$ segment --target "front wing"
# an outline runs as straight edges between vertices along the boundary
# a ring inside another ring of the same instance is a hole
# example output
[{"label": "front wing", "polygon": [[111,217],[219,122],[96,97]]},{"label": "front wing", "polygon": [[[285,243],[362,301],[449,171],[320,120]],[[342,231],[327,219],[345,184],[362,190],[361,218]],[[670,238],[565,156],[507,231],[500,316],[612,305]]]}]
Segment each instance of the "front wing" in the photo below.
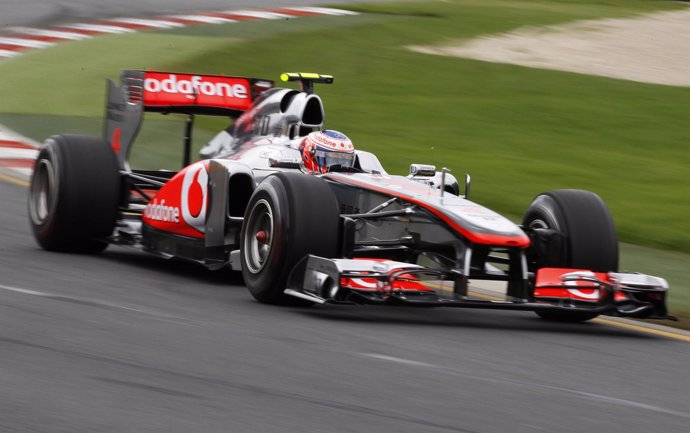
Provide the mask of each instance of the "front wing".
[{"label": "front wing", "polygon": [[664,279],[637,273],[596,273],[585,270],[557,268],[543,268],[536,273],[531,294],[525,299],[476,295],[469,296],[464,290],[463,279],[461,273],[451,270],[437,270],[414,264],[385,260],[361,259],[329,259],[310,255],[301,261],[291,273],[285,293],[314,303],[394,305],[524,310],[561,312],[565,314],[577,312],[641,318],[673,319],[668,314],[666,306],[667,284]]}]

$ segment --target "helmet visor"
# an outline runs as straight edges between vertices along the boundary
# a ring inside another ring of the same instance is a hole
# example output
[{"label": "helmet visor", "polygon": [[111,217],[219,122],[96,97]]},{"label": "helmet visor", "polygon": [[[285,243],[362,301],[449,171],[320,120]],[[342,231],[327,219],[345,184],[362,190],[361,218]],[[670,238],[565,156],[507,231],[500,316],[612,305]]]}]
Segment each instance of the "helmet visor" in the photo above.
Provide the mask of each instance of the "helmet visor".
[{"label": "helmet visor", "polygon": [[354,152],[349,153],[333,151],[317,150],[315,153],[315,158],[319,166],[329,168],[333,166],[338,165],[345,168],[350,168],[354,166],[355,156]]}]

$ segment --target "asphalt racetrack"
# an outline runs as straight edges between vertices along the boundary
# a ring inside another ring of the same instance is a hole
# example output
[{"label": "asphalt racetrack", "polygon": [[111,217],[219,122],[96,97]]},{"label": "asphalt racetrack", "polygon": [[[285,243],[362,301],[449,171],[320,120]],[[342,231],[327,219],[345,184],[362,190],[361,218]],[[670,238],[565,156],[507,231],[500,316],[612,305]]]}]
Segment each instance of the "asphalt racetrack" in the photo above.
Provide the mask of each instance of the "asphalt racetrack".
[{"label": "asphalt racetrack", "polygon": [[599,324],[552,325],[527,312],[360,307],[282,308],[254,303],[236,274],[221,271],[214,273],[190,264],[167,261],[128,249],[112,247],[96,257],[45,252],[36,246],[26,221],[26,189],[6,182],[0,183],[1,218],[0,233],[0,431],[21,432],[371,432],[686,432],[690,422],[688,366],[690,343]]},{"label": "asphalt racetrack", "polygon": [[[690,343],[599,323],[572,325],[546,323],[531,313],[471,310],[356,307],[283,308],[259,304],[251,299],[237,274],[227,271],[211,272],[194,265],[152,257],[131,249],[112,247],[96,257],[43,252],[31,236],[26,214],[26,188],[0,179],[0,432],[277,432],[552,432],[687,432],[690,421]],[[193,3],[195,9],[213,4]]]}]

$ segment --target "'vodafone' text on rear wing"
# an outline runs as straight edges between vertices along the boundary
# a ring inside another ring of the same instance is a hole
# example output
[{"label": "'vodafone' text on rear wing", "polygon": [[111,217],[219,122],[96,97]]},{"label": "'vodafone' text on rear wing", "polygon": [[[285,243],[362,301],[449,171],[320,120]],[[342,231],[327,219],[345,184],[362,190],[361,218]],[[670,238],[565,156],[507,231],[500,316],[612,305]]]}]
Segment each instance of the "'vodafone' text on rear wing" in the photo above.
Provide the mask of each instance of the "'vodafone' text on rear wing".
[{"label": "'vodafone' text on rear wing", "polygon": [[191,134],[195,115],[211,115],[235,118],[250,107],[258,95],[273,86],[272,80],[214,75],[205,75],[152,71],[137,71],[127,70],[122,72],[120,87],[109,79],[104,137],[114,149],[122,169],[130,170],[128,160],[131,146],[140,128],[144,111],[187,114],[184,142],[184,166],[189,165],[191,148]]}]

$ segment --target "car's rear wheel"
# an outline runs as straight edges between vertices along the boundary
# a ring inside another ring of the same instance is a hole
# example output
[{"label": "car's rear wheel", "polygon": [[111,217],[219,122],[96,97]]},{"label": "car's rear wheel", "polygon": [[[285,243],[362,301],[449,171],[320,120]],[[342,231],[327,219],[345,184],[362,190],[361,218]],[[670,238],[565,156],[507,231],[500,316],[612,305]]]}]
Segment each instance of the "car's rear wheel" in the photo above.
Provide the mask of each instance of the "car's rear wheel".
[{"label": "car's rear wheel", "polygon": [[107,247],[106,238],[111,235],[117,218],[120,193],[120,180],[116,156],[105,141],[97,138],[72,135],[58,135],[48,138],[38,154],[31,180],[28,203],[30,225],[37,241],[45,250],[85,253],[98,253]]},{"label": "car's rear wheel", "polygon": [[[561,267],[586,269],[598,272],[618,271],[618,244],[615,227],[610,212],[601,198],[592,192],[580,190],[568,189],[546,192],[536,197],[527,210],[523,219],[523,226],[533,233],[532,237],[533,245],[530,256],[530,267],[533,272],[542,267]],[[548,320],[566,322],[579,322],[589,320],[598,315],[593,313],[579,312],[568,313],[548,311],[536,312],[541,317]]]},{"label": "car's rear wheel", "polygon": [[284,294],[289,274],[298,262],[308,254],[331,258],[337,256],[339,229],[339,208],[334,194],[324,180],[299,173],[278,173],[265,179],[254,192],[247,207],[241,232],[240,251],[243,278],[252,296],[260,302],[276,304],[292,304],[299,303],[296,299]]}]

